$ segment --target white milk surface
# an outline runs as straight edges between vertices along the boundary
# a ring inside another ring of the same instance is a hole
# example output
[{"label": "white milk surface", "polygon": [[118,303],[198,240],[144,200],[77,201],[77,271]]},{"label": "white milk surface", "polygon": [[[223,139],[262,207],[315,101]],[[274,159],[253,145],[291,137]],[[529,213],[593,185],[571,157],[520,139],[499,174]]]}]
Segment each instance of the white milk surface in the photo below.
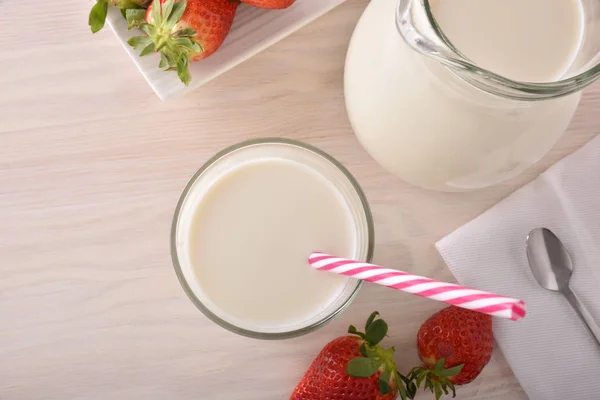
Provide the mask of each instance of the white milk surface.
[{"label": "white milk surface", "polygon": [[340,295],[347,283],[347,278],[314,270],[307,262],[310,253],[318,250],[350,258],[355,254],[356,232],[352,216],[342,196],[328,180],[309,167],[296,162],[271,157],[246,163],[224,173],[202,196],[193,213],[186,238],[190,264],[197,286],[196,295],[213,312],[227,321],[242,328],[259,331],[277,331],[287,326],[301,324],[319,314]]},{"label": "white milk surface", "polygon": [[580,0],[430,0],[432,12],[442,31],[457,49],[476,64],[483,68],[517,81],[534,82],[549,82],[557,80],[567,71],[573,61],[581,43],[583,31],[583,14]]}]

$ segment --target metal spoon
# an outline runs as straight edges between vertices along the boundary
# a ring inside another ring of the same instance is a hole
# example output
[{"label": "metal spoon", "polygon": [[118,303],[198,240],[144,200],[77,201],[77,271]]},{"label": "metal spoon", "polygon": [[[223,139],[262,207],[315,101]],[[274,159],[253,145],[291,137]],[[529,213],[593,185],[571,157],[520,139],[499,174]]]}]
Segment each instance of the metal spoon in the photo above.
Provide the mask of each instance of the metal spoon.
[{"label": "metal spoon", "polygon": [[573,271],[573,267],[571,259],[560,239],[552,232],[546,228],[537,228],[530,232],[527,238],[527,255],[530,267],[533,274],[539,285],[548,290],[560,292],[566,298],[577,313],[599,345],[600,345],[600,328],[594,320],[589,312],[569,286],[569,281]]}]

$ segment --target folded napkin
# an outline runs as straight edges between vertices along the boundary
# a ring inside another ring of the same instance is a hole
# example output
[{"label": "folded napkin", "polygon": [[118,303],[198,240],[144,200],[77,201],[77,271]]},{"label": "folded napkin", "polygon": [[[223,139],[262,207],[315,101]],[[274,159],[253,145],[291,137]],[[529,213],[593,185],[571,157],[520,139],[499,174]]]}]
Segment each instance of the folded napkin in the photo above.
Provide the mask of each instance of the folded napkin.
[{"label": "folded napkin", "polygon": [[529,268],[525,248],[526,235],[535,227],[548,227],[563,241],[574,263],[574,271],[570,286],[600,324],[600,136],[554,166],[534,180],[480,216],[439,241],[436,246],[452,272],[460,284],[525,300],[528,316],[517,322],[495,319],[494,331],[497,342],[522,386],[531,400],[600,400],[600,349],[567,301],[561,294],[545,290],[538,285]]}]

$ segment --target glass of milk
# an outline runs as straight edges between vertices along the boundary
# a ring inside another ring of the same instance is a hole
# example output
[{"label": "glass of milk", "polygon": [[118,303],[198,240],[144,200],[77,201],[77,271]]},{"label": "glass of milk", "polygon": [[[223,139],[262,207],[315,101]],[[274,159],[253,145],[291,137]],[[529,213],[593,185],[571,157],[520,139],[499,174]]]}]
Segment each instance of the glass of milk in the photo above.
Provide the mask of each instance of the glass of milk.
[{"label": "glass of milk", "polygon": [[408,182],[426,188],[447,191],[462,191],[482,188],[509,179],[533,164],[549,151],[568,126],[580,100],[580,91],[600,76],[600,0],[372,0],[357,25],[349,46],[345,69],[345,98],[350,121],[359,140],[372,157],[386,169]]},{"label": "glass of milk", "polygon": [[314,147],[298,142],[282,139],[261,139],[242,143],[223,150],[205,164],[190,180],[177,205],[172,227],[171,250],[175,269],[181,284],[192,302],[211,320],[237,334],[260,339],[282,339],[305,334],[325,324],[345,309],[357,294],[361,285],[360,281],[315,270],[307,262],[310,252],[319,251],[368,262],[373,256],[374,237],[373,222],[365,195],[353,176],[335,159]]}]

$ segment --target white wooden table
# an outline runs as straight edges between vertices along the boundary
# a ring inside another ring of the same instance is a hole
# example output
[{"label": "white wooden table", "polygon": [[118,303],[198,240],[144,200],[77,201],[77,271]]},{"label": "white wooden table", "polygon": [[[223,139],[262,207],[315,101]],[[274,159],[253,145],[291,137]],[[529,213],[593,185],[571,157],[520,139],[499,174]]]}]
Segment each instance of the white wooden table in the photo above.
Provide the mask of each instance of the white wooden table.
[{"label": "white wooden table", "polygon": [[[349,323],[361,323],[371,310],[379,310],[391,326],[387,343],[396,347],[400,369],[406,370],[416,363],[415,336],[420,323],[441,305],[374,286],[366,286],[351,309],[320,331],[291,341],[265,342],[238,337],[210,323],[185,296],[173,272],[169,252],[169,229],[175,203],[188,178],[212,153],[239,140],[269,136],[280,136],[311,142],[341,160],[359,180],[371,202],[376,224],[376,262],[441,279],[453,279],[432,245],[435,241],[479,214],[599,133],[600,85],[589,88],[568,133],[540,164],[512,182],[474,193],[448,194],[428,192],[412,187],[386,173],[367,156],[354,137],[344,110],[342,83],[344,56],[352,29],[368,0],[352,0],[183,99],[160,103],[109,30],[91,36],[86,25],[90,2],[71,0],[60,2],[5,0],[0,5],[0,399],[149,399],[256,400],[285,399],[322,345],[344,331]],[[499,351],[477,381],[459,389],[459,399],[527,399]]]}]

